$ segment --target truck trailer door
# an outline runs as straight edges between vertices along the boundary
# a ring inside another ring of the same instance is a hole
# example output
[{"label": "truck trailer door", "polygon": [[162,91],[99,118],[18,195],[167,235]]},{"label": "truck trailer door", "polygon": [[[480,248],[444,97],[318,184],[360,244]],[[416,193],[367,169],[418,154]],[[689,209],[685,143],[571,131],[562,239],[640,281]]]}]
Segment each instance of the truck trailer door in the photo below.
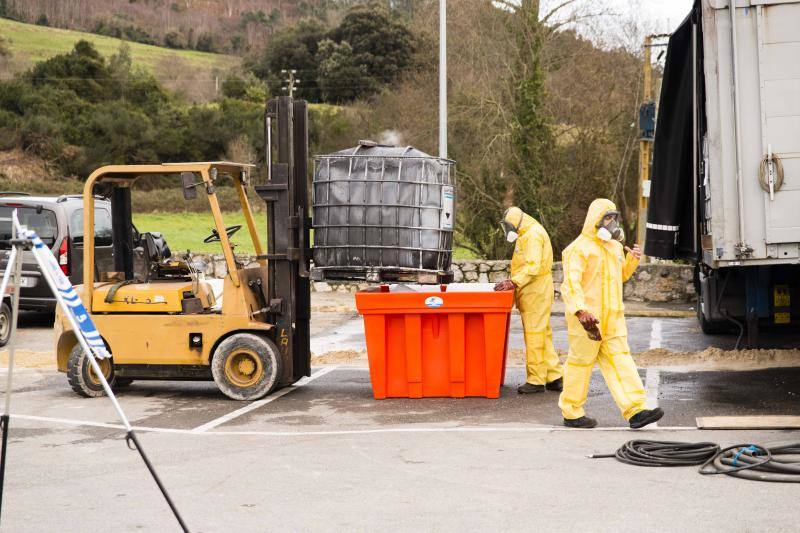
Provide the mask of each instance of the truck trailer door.
[{"label": "truck trailer door", "polygon": [[[779,189],[774,188],[772,196],[764,182],[768,181],[765,174],[761,187],[767,189],[764,194],[766,223],[766,244],[800,243],[800,217],[797,212],[800,205],[800,58],[800,2],[778,2],[774,1],[753,2],[755,10],[757,30],[759,75],[760,79],[762,144],[765,157],[770,147],[773,154],[780,158],[783,168],[783,182]],[[789,252],[780,246],[777,252],[779,256]]]}]

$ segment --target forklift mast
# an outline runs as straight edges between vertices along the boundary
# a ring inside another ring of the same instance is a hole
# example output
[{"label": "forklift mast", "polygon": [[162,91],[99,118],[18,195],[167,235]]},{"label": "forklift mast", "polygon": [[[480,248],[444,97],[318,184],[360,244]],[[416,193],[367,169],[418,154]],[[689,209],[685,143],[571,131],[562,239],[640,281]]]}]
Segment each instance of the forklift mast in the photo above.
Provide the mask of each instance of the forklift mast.
[{"label": "forklift mast", "polygon": [[310,261],[311,253],[309,237],[311,225],[307,176],[308,168],[308,123],[307,102],[286,96],[267,101],[265,117],[265,148],[267,171],[267,183],[254,189],[267,204],[267,254],[257,258],[268,260],[269,322],[275,325],[275,342],[280,350],[284,365],[283,385],[290,384],[310,374]]}]

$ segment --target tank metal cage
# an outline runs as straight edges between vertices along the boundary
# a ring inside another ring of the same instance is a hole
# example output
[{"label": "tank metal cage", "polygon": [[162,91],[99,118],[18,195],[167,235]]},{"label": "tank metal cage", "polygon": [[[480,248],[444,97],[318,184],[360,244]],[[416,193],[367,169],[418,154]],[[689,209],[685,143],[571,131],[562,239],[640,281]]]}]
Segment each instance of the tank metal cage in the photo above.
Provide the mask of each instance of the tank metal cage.
[{"label": "tank metal cage", "polygon": [[443,283],[452,280],[450,269],[452,257],[455,199],[454,161],[430,156],[411,147],[390,147],[366,143],[354,148],[314,158],[313,198],[314,254],[313,279],[387,281],[416,281],[424,283]]}]

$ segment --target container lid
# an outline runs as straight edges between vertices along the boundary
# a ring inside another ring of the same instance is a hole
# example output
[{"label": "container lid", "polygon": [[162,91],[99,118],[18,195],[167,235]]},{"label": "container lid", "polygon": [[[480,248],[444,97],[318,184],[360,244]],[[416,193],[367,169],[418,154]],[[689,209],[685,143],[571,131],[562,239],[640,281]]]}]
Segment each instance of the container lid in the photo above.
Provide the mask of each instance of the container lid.
[{"label": "container lid", "polygon": [[437,285],[419,286],[401,284],[383,287],[385,289],[359,291],[355,295],[357,309],[361,315],[378,314],[476,313],[509,313],[513,305],[514,291],[495,292],[493,288],[485,286],[474,289],[453,290],[453,285],[446,286],[446,290]]}]

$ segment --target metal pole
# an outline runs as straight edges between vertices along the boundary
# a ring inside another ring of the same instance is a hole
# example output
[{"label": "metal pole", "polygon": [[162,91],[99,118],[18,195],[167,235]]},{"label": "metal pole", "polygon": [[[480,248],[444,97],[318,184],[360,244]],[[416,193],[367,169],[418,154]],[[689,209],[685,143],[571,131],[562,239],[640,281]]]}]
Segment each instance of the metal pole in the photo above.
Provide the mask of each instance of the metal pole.
[{"label": "metal pole", "polygon": [[267,181],[270,182],[272,181],[272,134],[271,117],[267,114],[266,118],[265,131],[266,146],[265,147],[266,156],[267,176]]},{"label": "metal pole", "polygon": [[744,207],[742,177],[741,147],[740,96],[738,72],[738,42],[736,24],[736,0],[729,0],[731,31],[732,63],[732,73],[734,89],[734,122],[736,178],[738,200],[739,236],[739,241],[737,244],[737,257],[741,257],[748,254],[747,247],[744,242],[745,235],[744,218]]},{"label": "metal pole", "polygon": [[700,230],[700,223],[698,219],[698,158],[698,94],[697,71],[697,23],[692,24],[692,55],[693,109],[692,115],[693,131],[693,146],[692,150],[693,162],[693,219],[695,226],[693,229],[693,250],[700,257],[700,252],[698,248],[698,233]]},{"label": "metal pole", "polygon": [[[10,327],[11,328],[8,341],[8,367],[4,410],[0,420],[0,424],[2,431],[2,450],[0,450],[0,518],[2,514],[2,504],[4,489],[4,481],[7,452],[10,417],[10,406],[12,383],[12,377],[15,353],[16,329],[18,314],[19,292],[21,269],[21,254],[18,249],[20,244],[13,244],[7,267],[0,284],[0,301],[4,296],[13,269],[15,291],[12,300],[12,313]],[[12,241],[17,240],[16,229],[12,226]]]},{"label": "metal pole", "polygon": [[[650,178],[650,161],[651,141],[643,136],[640,140],[639,183],[638,190],[638,208],[637,241],[643,248],[646,237],[646,226],[647,220],[648,200],[644,193],[644,185]],[[643,74],[643,81],[642,104],[652,101],[652,75],[651,58],[652,36],[646,36],[644,43]],[[644,256],[643,261],[648,260]]]},{"label": "metal pole", "polygon": [[447,143],[447,72],[446,49],[446,0],[439,0],[439,158],[448,158]]}]

